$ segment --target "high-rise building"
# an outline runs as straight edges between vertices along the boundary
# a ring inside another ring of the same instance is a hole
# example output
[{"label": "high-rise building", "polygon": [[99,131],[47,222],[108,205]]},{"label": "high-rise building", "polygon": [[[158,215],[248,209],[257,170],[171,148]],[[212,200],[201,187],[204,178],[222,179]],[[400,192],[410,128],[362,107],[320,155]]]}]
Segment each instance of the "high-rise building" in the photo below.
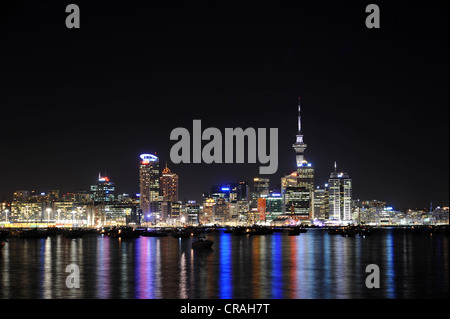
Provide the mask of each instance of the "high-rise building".
[{"label": "high-rise building", "polygon": [[270,182],[269,178],[262,178],[258,177],[253,179],[253,187],[252,192],[258,195],[258,196],[263,195],[268,195],[269,193],[270,186]]},{"label": "high-rise building", "polygon": [[269,178],[265,178],[257,177],[253,179],[253,182],[251,196],[251,202],[250,204],[251,208],[257,208],[258,206],[258,198],[259,198],[263,195],[268,195],[270,192],[270,182]]},{"label": "high-rise building", "polygon": [[[284,204],[285,214],[290,214],[291,219],[300,220],[308,220],[312,218],[314,209],[313,202],[314,180],[314,166],[305,159],[304,152],[307,147],[303,140],[303,136],[301,124],[301,115],[300,98],[298,98],[298,131],[296,137],[296,141],[292,146],[296,154],[296,164],[297,168],[296,175],[292,174],[285,177],[284,182],[282,179],[282,188],[284,189],[285,205]],[[296,180],[296,184],[292,184],[292,180]]]},{"label": "high-rise building", "polygon": [[163,199],[163,201],[167,201],[172,202],[178,201],[178,175],[174,173],[171,172],[166,163],[166,167],[163,169],[161,178],[160,179],[161,194]]},{"label": "high-rise building", "polygon": [[209,197],[214,199],[216,201],[220,198],[225,199],[225,201],[230,202],[230,197],[232,193],[233,189],[232,184],[224,184],[222,185],[218,184],[214,184],[216,185],[211,185],[210,190]]},{"label": "high-rise building", "polygon": [[218,198],[214,206],[213,207],[213,219],[214,223],[222,224],[222,225],[230,221],[230,211],[229,206],[230,208],[230,202],[226,202],[224,198]]},{"label": "high-rise building", "polygon": [[114,183],[110,181],[110,180],[107,176],[101,177],[99,173],[99,176],[97,184],[93,185],[92,184],[90,188],[91,192],[91,200],[95,203],[113,202],[115,199],[115,188]]},{"label": "high-rise building", "polygon": [[148,222],[150,221],[155,222],[160,213],[160,189],[159,184],[160,180],[159,159],[156,155],[148,154],[140,154],[141,161],[140,164],[140,205],[144,219],[144,221]]},{"label": "high-rise building", "polygon": [[314,191],[314,214],[313,218],[322,220],[329,219],[329,197],[327,187],[328,189],[328,184],[325,184],[325,186],[317,186],[317,187]]},{"label": "high-rise building", "polygon": [[352,213],[352,181],[347,173],[343,172],[336,172],[336,164],[335,162],[335,171],[331,173],[328,183],[329,205],[329,219],[333,220],[342,221],[350,221]]},{"label": "high-rise building", "polygon": [[213,221],[213,212],[215,204],[215,199],[213,198],[203,196],[203,209],[200,216],[199,221],[200,219],[200,223],[205,224],[212,223]]},{"label": "high-rise building", "polygon": [[195,201],[188,201],[186,205],[186,223],[192,225],[199,224],[199,218],[201,213],[200,209],[200,205]]},{"label": "high-rise building", "polygon": [[248,201],[249,191],[249,189],[248,182],[244,181],[240,181],[237,185],[237,201]]},{"label": "high-rise building", "polygon": [[280,193],[271,193],[265,198],[266,200],[266,221],[272,222],[272,221],[276,220],[282,215],[283,211],[283,198]]}]

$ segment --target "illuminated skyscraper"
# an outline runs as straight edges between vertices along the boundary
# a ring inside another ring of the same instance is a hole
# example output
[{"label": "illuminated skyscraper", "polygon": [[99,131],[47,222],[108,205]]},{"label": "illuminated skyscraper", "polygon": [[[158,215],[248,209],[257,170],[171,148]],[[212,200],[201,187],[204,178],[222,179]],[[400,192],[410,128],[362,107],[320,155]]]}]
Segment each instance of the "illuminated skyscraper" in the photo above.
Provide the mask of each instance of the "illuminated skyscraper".
[{"label": "illuminated skyscraper", "polygon": [[[307,162],[304,156],[304,152],[307,147],[303,140],[303,137],[301,125],[301,115],[300,98],[298,98],[298,131],[296,137],[296,141],[292,146],[296,153],[296,160],[297,172],[287,176],[282,181],[282,187],[284,188],[285,206],[284,205],[285,214],[290,214],[291,218],[298,220],[308,220],[312,218],[314,209],[313,204],[314,178],[314,169],[311,163]],[[296,184],[292,186],[292,179],[296,180]]]},{"label": "illuminated skyscraper", "polygon": [[340,221],[350,221],[352,212],[352,181],[347,173],[341,172],[336,172],[336,162],[335,165],[335,171],[331,173],[330,178],[328,181],[329,207],[329,219]]},{"label": "illuminated skyscraper", "polygon": [[244,181],[240,181],[237,185],[237,201],[248,201],[249,191],[248,182]]},{"label": "illuminated skyscraper", "polygon": [[268,195],[270,192],[270,182],[269,178],[264,178],[258,177],[253,179],[253,182],[251,196],[251,208],[257,208],[258,206],[258,198],[262,196],[263,195]]},{"label": "illuminated skyscraper", "polygon": [[140,166],[140,205],[142,212],[145,221],[150,221],[155,222],[159,214],[160,192],[159,181],[160,183],[159,159],[156,155],[148,154],[140,154],[141,161]]},{"label": "illuminated skyscraper", "polygon": [[325,184],[325,186],[317,186],[317,187],[314,191],[314,214],[313,218],[316,219],[320,219],[322,220],[329,219],[329,201],[328,188],[328,184]]},{"label": "illuminated skyscraper", "polygon": [[163,169],[161,178],[160,179],[161,194],[163,198],[163,201],[173,202],[178,201],[178,175],[174,173],[173,174],[167,166]]},{"label": "illuminated skyscraper", "polygon": [[101,177],[99,173],[98,183],[95,185],[91,185],[90,189],[91,191],[91,198],[95,203],[112,202],[116,199],[115,198],[114,194],[115,190],[114,183],[110,181],[108,177]]}]

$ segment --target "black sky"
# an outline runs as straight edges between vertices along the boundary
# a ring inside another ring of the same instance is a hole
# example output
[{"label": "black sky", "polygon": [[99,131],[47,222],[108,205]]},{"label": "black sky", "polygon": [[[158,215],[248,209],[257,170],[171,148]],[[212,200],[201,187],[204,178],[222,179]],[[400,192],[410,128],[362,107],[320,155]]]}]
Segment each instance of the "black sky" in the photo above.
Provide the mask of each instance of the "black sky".
[{"label": "black sky", "polygon": [[[279,170],[270,177],[274,188],[282,176],[295,170],[295,155],[291,144],[295,142],[297,96],[301,96],[304,140],[308,145],[305,157],[316,166],[316,185],[326,183],[335,162],[354,179],[353,198],[384,200],[396,207],[427,207],[431,199],[435,205],[448,205],[449,120],[448,3],[443,1],[347,1],[333,2],[287,1],[242,3],[226,1],[181,2],[165,1],[144,3],[99,1],[24,1],[0,6],[0,122],[0,198],[10,198],[13,191],[19,189],[75,191],[89,188],[100,172],[105,173],[115,182],[119,192],[138,193],[138,155],[144,152],[157,152],[163,164],[167,160],[172,170],[180,175],[180,199],[198,199],[213,184],[251,179],[258,174],[258,164],[170,164],[169,152],[174,142],[168,140],[171,130],[180,126],[192,130],[192,119],[201,119],[203,127],[279,128]],[[81,11],[81,29],[65,28],[65,7],[70,3],[78,4]],[[377,3],[381,11],[381,29],[367,29],[365,8],[368,3]]]}]

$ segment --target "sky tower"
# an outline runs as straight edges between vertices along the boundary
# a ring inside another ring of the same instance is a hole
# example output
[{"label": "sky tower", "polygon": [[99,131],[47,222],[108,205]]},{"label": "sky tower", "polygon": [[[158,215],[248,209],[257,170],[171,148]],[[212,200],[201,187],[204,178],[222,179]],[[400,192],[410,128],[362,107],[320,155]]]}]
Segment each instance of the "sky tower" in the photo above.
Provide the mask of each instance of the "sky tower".
[{"label": "sky tower", "polygon": [[294,143],[292,147],[293,147],[296,153],[296,157],[297,167],[300,167],[301,163],[306,163],[306,161],[304,157],[304,152],[308,145],[304,143],[301,125],[301,114],[300,97],[298,97],[298,131],[296,137],[296,142]]},{"label": "sky tower", "polygon": [[296,163],[297,171],[285,177],[282,181],[284,196],[284,214],[297,222],[310,220],[314,215],[312,199],[314,184],[314,169],[311,164],[306,161],[304,156],[304,152],[307,146],[303,141],[303,137],[301,123],[301,115],[300,98],[298,98],[298,129],[296,137],[296,141],[293,145],[293,148],[296,153]]}]

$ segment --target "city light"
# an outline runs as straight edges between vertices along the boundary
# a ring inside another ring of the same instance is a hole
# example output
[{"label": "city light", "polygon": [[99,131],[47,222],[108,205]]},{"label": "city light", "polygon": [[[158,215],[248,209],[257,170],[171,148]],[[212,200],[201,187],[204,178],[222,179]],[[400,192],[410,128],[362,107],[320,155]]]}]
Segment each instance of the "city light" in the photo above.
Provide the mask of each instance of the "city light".
[{"label": "city light", "polygon": [[156,155],[150,154],[141,154],[140,157],[142,160],[142,164],[147,164],[151,162],[155,162],[159,161],[159,159]]}]

